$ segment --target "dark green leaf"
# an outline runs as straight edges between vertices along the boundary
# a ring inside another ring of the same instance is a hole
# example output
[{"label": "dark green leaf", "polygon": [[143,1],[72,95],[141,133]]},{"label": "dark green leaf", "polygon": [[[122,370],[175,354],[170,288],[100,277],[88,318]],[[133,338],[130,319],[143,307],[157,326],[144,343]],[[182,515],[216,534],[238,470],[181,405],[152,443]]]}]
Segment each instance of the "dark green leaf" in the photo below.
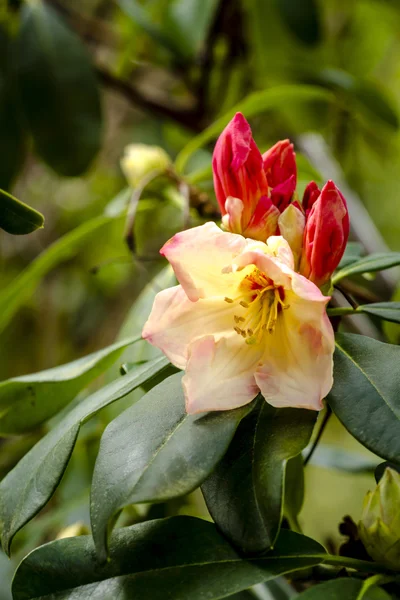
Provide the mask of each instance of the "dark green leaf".
[{"label": "dark green leaf", "polygon": [[304,499],[304,467],[302,454],[299,454],[288,461],[286,467],[284,490],[284,514],[293,530],[299,530],[298,517],[302,507]]},{"label": "dark green leaf", "polygon": [[182,516],[153,521],[114,531],[110,545],[110,561],[102,565],[98,562],[91,536],[85,536],[55,541],[36,549],[23,560],[16,573],[13,584],[13,600],[53,599],[57,600],[101,600],[118,598],[156,600],[203,600],[222,599],[260,582],[272,579],[282,574],[316,565],[323,560],[324,549],[316,541],[289,531],[282,531],[274,551],[259,559],[243,560],[219,533],[213,524],[191,517]]},{"label": "dark green leaf", "polygon": [[11,234],[18,235],[31,233],[37,229],[43,227],[44,221],[43,215],[37,211],[3,190],[0,190],[0,228]]},{"label": "dark green leaf", "polygon": [[389,321],[396,323],[400,323],[400,302],[380,302],[366,305],[362,305],[357,308],[357,312],[361,312],[366,313],[384,320]]},{"label": "dark green leaf", "polygon": [[46,2],[34,2],[24,5],[17,43],[15,63],[23,111],[38,152],[41,156],[57,173],[67,176],[75,176],[84,172],[100,148],[101,134],[101,116],[99,90],[94,72],[84,46],[76,35],[70,31],[58,15]]},{"label": "dark green leaf", "polygon": [[175,39],[180,45],[182,53],[190,57],[195,57],[202,48],[208,32],[216,12],[220,0],[172,0],[168,7],[167,20],[165,28],[174,35]]},{"label": "dark green leaf", "polygon": [[293,35],[300,41],[311,46],[317,44],[320,40],[321,36],[319,15],[316,0],[303,0],[300,2],[297,0],[277,0],[277,6],[284,22]]},{"label": "dark green leaf", "polygon": [[2,546],[4,551],[9,553],[11,542],[14,536],[48,501],[57,487],[68,463],[81,425],[104,407],[123,397],[156,375],[169,364],[166,358],[160,358],[140,366],[135,370],[94,393],[77,405],[74,409],[67,413],[57,426],[53,429],[32,448],[0,484],[0,529],[2,529]]},{"label": "dark green leaf", "polygon": [[0,154],[1,158],[0,165],[0,188],[4,189],[8,189],[17,173],[23,158],[24,150],[24,136],[17,111],[16,90],[12,67],[13,48],[10,39],[1,26],[0,29]]},{"label": "dark green leaf", "polygon": [[287,408],[279,409],[273,408],[261,398],[259,407],[243,420],[228,451],[215,470],[202,486],[203,494],[212,517],[226,537],[236,546],[247,553],[262,551],[272,547],[279,531],[283,508],[284,480],[287,461],[301,452],[309,441],[317,415],[314,411]]},{"label": "dark green leaf", "polygon": [[375,472],[375,477],[376,483],[380,483],[379,482],[383,475],[387,467],[395,470],[399,472],[400,474],[400,463],[396,464],[391,462],[385,461],[385,462],[381,463],[376,467]]},{"label": "dark green leaf", "polygon": [[189,142],[181,151],[177,157],[175,162],[175,166],[178,172],[183,172],[187,163],[194,152],[218,136],[224,128],[238,111],[243,112],[247,119],[272,109],[278,109],[283,106],[298,105],[305,102],[313,102],[317,101],[330,102],[333,100],[333,95],[319,86],[303,85],[298,84],[294,85],[287,84],[258,92],[252,93]]},{"label": "dark green leaf", "polygon": [[400,252],[389,252],[387,253],[376,253],[362,258],[339,271],[333,276],[332,281],[334,284],[344,278],[358,274],[366,273],[384,270],[400,264]]},{"label": "dark green leaf", "polygon": [[299,595],[298,600],[362,600],[386,600],[390,600],[390,596],[385,591],[380,588],[367,589],[365,593],[363,586],[367,583],[362,580],[353,578],[339,578],[339,579],[328,581],[312,587]]},{"label": "dark green leaf", "polygon": [[137,403],[125,411],[108,425],[103,435],[93,477],[91,508],[93,536],[101,559],[106,558],[107,530],[109,521],[117,511],[128,504],[163,501],[188,493],[200,485],[224,454],[240,421],[251,410],[252,404],[235,410],[193,416],[186,413],[181,379],[182,372],[170,377],[155,387]]},{"label": "dark green leaf", "polygon": [[[94,233],[97,233],[106,226],[116,220],[111,217],[100,216],[84,223],[72,231],[60,238],[44,251],[4,289],[0,291],[0,332],[4,329],[14,314],[30,297],[43,276],[58,264],[74,256],[81,245],[87,242]],[[119,217],[122,221],[125,217]]]},{"label": "dark green leaf", "polygon": [[89,355],[67,364],[34,374],[13,378],[0,383],[0,435],[20,434],[37,426],[57,413],[65,406],[90,382],[112,365],[125,349],[141,339],[136,337],[132,339],[119,342]]},{"label": "dark green leaf", "polygon": [[383,343],[361,335],[341,333],[337,335],[334,359],[334,385],[328,397],[329,403],[335,413],[349,432],[365,446],[382,458],[400,463],[400,371],[398,367],[400,359],[400,347]]}]

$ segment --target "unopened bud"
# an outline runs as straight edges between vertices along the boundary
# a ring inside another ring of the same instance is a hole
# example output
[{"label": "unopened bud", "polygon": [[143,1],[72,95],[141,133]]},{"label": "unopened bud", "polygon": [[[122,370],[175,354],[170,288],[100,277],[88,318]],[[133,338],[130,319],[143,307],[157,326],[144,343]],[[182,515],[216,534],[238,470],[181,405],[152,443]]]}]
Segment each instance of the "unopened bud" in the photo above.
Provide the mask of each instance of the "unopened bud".
[{"label": "unopened bud", "polygon": [[170,158],[166,152],[161,147],[142,144],[131,144],[126,147],[121,162],[121,168],[130,186],[134,188],[148,175],[153,172],[155,173],[164,171],[170,166],[171,162]]}]

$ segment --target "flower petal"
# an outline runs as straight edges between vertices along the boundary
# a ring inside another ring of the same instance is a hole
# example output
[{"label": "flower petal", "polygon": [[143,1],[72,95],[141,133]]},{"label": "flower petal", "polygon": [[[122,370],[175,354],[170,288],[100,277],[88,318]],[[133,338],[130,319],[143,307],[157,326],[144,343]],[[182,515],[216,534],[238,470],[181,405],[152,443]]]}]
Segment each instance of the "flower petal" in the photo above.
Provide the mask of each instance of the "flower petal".
[{"label": "flower petal", "polygon": [[185,369],[188,357],[188,350],[190,343],[203,336],[212,333],[217,340],[223,335],[231,334],[235,325],[234,316],[235,309],[232,304],[226,303],[222,297],[215,297],[194,302],[190,301],[182,287],[179,285],[159,292],[155,299],[151,314],[143,329],[142,337],[155,346],[161,349],[173,364],[179,368]]},{"label": "flower petal", "polygon": [[178,233],[164,245],[160,252],[171,264],[178,280],[190,300],[194,302],[207,296],[220,295],[225,295],[224,288],[226,289],[229,283],[227,278],[221,279],[222,269],[238,255],[246,245],[246,241],[242,236],[222,231],[215,223],[210,222],[200,226]]},{"label": "flower petal", "polygon": [[254,376],[254,372],[262,353],[262,348],[250,346],[238,335],[234,334],[216,341],[213,335],[205,336],[195,341],[190,347],[186,373],[182,380],[186,399],[186,411],[191,414],[208,411],[225,410],[233,409],[244,405],[252,401],[259,392]]},{"label": "flower petal", "polygon": [[268,339],[262,363],[254,376],[267,402],[276,407],[295,407],[319,410],[323,408],[322,400],[331,389],[333,381],[332,375],[333,367],[334,336],[332,328],[325,311],[325,302],[310,302],[297,297],[295,293],[287,292],[285,300],[291,307],[282,313],[276,324],[275,332]]}]

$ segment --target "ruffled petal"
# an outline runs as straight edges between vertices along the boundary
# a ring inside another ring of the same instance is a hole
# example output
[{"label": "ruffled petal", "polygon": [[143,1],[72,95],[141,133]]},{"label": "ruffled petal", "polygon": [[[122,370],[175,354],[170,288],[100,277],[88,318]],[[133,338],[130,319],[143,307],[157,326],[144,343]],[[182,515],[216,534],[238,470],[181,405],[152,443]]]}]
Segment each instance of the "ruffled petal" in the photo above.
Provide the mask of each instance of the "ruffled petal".
[{"label": "ruffled petal", "polygon": [[235,325],[234,316],[235,309],[232,304],[226,303],[222,297],[215,297],[194,302],[190,301],[182,287],[179,285],[162,291],[156,296],[151,313],[143,329],[142,337],[163,351],[172,363],[179,368],[184,369],[187,362],[189,345],[198,338],[212,333],[217,341],[222,336],[232,334]]},{"label": "ruffled petal", "polygon": [[276,324],[275,330],[266,341],[265,353],[262,362],[255,375],[256,381],[268,403],[276,407],[294,407],[321,410],[323,406],[322,401],[332,387],[334,340],[333,330],[325,311],[325,304],[328,298],[321,302],[310,302],[298,297],[295,293],[288,291],[285,296],[285,302],[291,306],[282,313]]},{"label": "ruffled petal", "polygon": [[184,231],[177,234],[163,246],[159,253],[165,256],[172,266],[179,282],[182,286],[190,300],[194,302],[201,298],[218,295],[225,295],[229,285],[229,277],[220,278],[223,268],[228,264],[242,251],[246,244],[246,240],[242,236],[222,231],[215,223],[210,222],[200,226]]},{"label": "ruffled petal", "polygon": [[255,398],[259,391],[254,378],[254,372],[262,354],[262,348],[247,345],[241,337],[234,334],[218,341],[211,335],[200,338],[190,345],[189,356],[183,383],[186,400],[186,409],[189,414],[211,411],[234,409],[250,402]]}]

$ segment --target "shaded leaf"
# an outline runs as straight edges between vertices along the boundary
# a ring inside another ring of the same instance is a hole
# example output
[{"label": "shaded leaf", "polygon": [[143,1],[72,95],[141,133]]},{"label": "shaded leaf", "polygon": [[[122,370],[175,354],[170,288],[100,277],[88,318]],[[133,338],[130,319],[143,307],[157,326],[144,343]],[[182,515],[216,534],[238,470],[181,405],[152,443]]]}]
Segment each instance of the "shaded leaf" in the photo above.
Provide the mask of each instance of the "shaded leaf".
[{"label": "shaded leaf", "polygon": [[212,22],[219,4],[220,0],[173,0],[169,3],[167,16],[166,27],[180,45],[182,53],[191,57],[195,57],[202,48]]},{"label": "shaded leaf", "polygon": [[125,349],[142,338],[135,337],[112,345],[67,364],[33,374],[14,378],[0,382],[0,434],[5,435],[23,433],[37,426],[57,413],[65,406],[90,382],[112,365]]},{"label": "shaded leaf", "polygon": [[339,264],[338,269],[341,269],[350,264],[359,260],[363,252],[363,247],[360,243],[356,242],[348,242],[343,256]]},{"label": "shaded leaf", "polygon": [[277,0],[276,4],[278,8],[283,21],[292,34],[302,43],[312,46],[318,43],[321,38],[321,31],[319,15],[316,0],[302,0],[302,3],[297,0]]},{"label": "shaded leaf", "polygon": [[298,522],[298,516],[303,505],[304,497],[304,468],[302,455],[301,453],[287,461],[286,467],[284,489],[284,507],[283,512],[289,523],[291,528],[296,531],[300,529]]},{"label": "shaded leaf", "polygon": [[398,368],[400,357],[400,347],[383,343],[362,335],[339,333],[336,338],[336,349],[334,357],[334,385],[328,397],[329,404],[346,429],[361,443],[382,458],[400,463],[400,372]]},{"label": "shaded leaf", "polygon": [[276,409],[261,399],[257,410],[253,411],[240,425],[229,449],[214,471],[201,487],[211,516],[227,538],[242,551],[249,553],[259,552],[272,547],[278,534],[282,516],[285,472],[287,461],[301,452],[309,441],[317,415],[315,411],[288,408]]},{"label": "shaded leaf", "polygon": [[100,148],[101,134],[101,116],[99,91],[95,75],[85,48],[80,40],[64,23],[53,9],[45,2],[32,2],[23,6],[20,29],[17,39],[15,64],[23,112],[39,154],[57,173],[67,176],[75,176],[84,172]]},{"label": "shaded leaf", "polygon": [[374,472],[376,483],[379,483],[380,480],[384,474],[386,468],[390,468],[395,470],[399,472],[400,474],[400,463],[396,464],[391,462],[386,461],[376,466],[375,473]]},{"label": "shaded leaf", "polygon": [[369,255],[347,266],[336,273],[334,275],[332,279],[333,285],[345,277],[353,276],[353,275],[366,273],[384,270],[395,266],[400,265],[400,252],[388,252],[386,253],[378,253]]},{"label": "shaded leaf", "polygon": [[334,96],[328,91],[316,86],[295,84],[289,84],[274,87],[263,91],[252,93],[207,128],[201,133],[193,138],[181,151],[178,155],[175,162],[175,167],[178,172],[183,172],[187,163],[194,152],[218,136],[224,128],[238,111],[243,112],[246,118],[250,118],[268,110],[274,109],[278,109],[283,106],[287,107],[292,103],[296,105],[306,102],[320,101],[327,102],[333,101]]},{"label": "shaded leaf", "polygon": [[396,323],[400,323],[400,302],[381,302],[377,303],[373,303],[366,305],[362,305],[357,308],[357,312],[366,313],[384,320],[389,321]]},{"label": "shaded leaf", "polygon": [[189,493],[203,482],[224,454],[240,421],[251,410],[252,404],[235,410],[195,415],[186,414],[181,372],[170,377],[155,387],[133,406],[129,408],[107,426],[102,438],[93,476],[91,500],[91,516],[93,535],[101,559],[106,559],[107,531],[109,522],[119,509],[129,504],[148,502],[160,502]]},{"label": "shaded leaf", "polygon": [[80,426],[104,407],[125,396],[138,387],[155,376],[169,364],[166,358],[160,358],[146,364],[138,366],[136,370],[113,382],[86,398],[69,412],[67,412],[62,420],[30,450],[0,484],[0,527],[2,531],[2,547],[5,552],[9,554],[11,542],[14,536],[48,501],[57,487],[68,463],[79,432]]},{"label": "shaded leaf", "polygon": [[343,471],[351,473],[360,474],[366,473],[370,474],[374,472],[376,466],[379,459],[369,458],[359,453],[350,452],[337,447],[319,443],[310,460],[309,464],[314,466]]},{"label": "shaded leaf", "polygon": [[242,559],[218,532],[214,524],[191,517],[182,516],[148,522],[117,530],[112,534],[110,546],[110,561],[102,565],[97,560],[92,538],[85,536],[55,541],[36,549],[23,560],[16,573],[13,584],[13,600],[32,600],[36,598],[60,600],[101,600],[119,597],[158,600],[165,600],[167,593],[169,600],[209,600],[225,598],[260,582],[272,579],[282,574],[316,565],[323,560],[324,550],[316,541],[289,531],[282,531],[273,551],[261,558],[250,560]]},{"label": "shaded leaf", "polygon": [[[11,282],[8,286],[0,291],[0,333],[5,327],[16,312],[30,297],[44,275],[57,265],[62,262],[74,256],[81,245],[87,242],[93,234],[98,232],[104,227],[115,221],[112,217],[99,216],[89,221],[84,223],[72,231],[60,238],[46,249]],[[120,217],[121,223],[124,217]]]},{"label": "shaded leaf", "polygon": [[382,589],[376,587],[369,589],[364,593],[364,585],[367,583],[362,580],[348,577],[325,582],[318,585],[314,586],[302,593],[297,598],[300,600],[362,600],[386,600],[390,600],[390,596]]},{"label": "shaded leaf", "polygon": [[39,228],[43,228],[44,218],[42,214],[3,190],[0,189],[0,228],[11,234],[18,235],[27,234],[32,232]]}]

